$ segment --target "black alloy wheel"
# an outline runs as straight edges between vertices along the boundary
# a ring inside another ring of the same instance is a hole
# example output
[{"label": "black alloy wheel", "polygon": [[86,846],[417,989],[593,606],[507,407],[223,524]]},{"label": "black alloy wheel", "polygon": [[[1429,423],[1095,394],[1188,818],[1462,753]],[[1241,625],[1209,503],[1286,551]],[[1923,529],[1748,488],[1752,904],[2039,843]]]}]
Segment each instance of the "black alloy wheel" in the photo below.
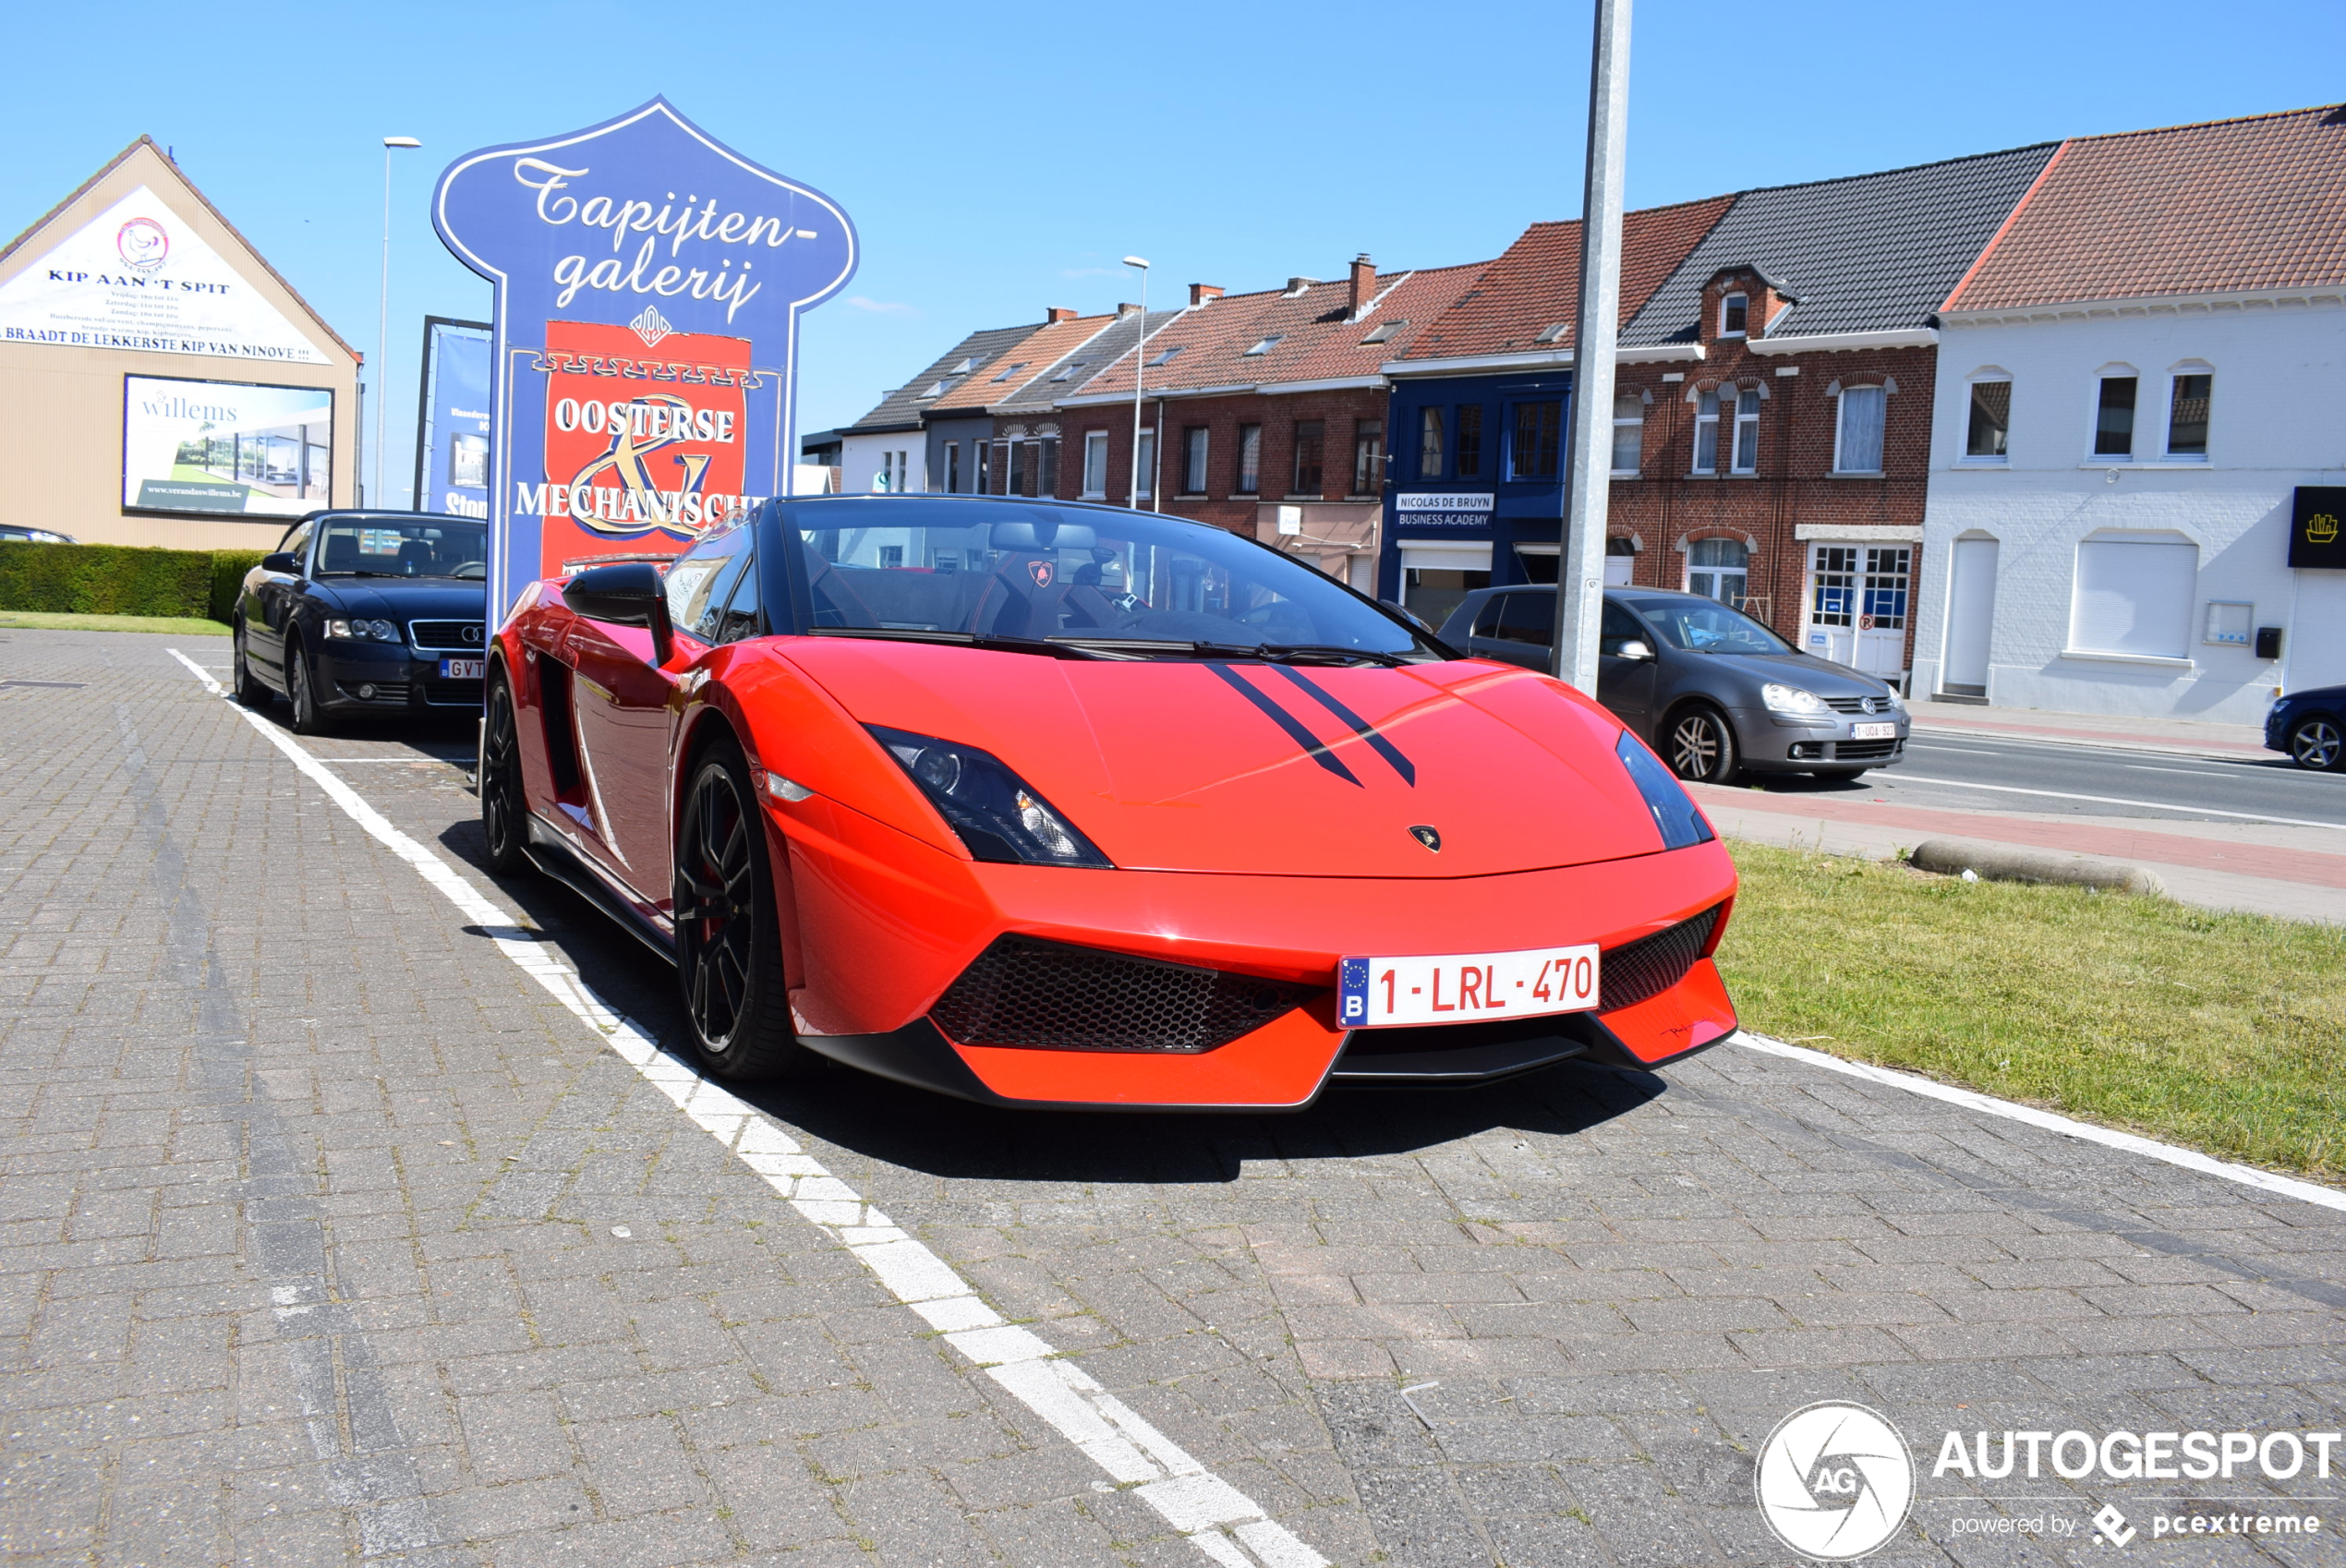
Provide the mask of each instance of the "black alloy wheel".
[{"label": "black alloy wheel", "polygon": [[487,698],[484,738],[478,787],[489,869],[500,874],[518,871],[526,864],[526,808],[518,750],[515,713],[510,684],[501,669],[491,677]]},{"label": "black alloy wheel", "polygon": [[1675,771],[1682,779],[1723,785],[1732,782],[1737,770],[1736,745],[1731,726],[1719,711],[1702,706],[1681,710],[1670,725],[1664,754]]},{"label": "black alloy wheel", "polygon": [[706,1067],[722,1078],[744,1079],[794,1075],[813,1066],[814,1055],[797,1042],[791,1019],[764,826],[743,753],[728,739],[713,745],[695,767],[686,792],[675,852],[674,911],[680,986],[697,1052]]},{"label": "black alloy wheel", "polygon": [[2346,733],[2342,733],[2339,721],[2324,716],[2314,716],[2299,721],[2290,731],[2289,751],[2293,761],[2301,767],[2316,770],[2338,770],[2346,766]]},{"label": "black alloy wheel", "polygon": [[311,736],[322,733],[325,722],[315,691],[315,676],[298,641],[289,637],[286,644],[285,665],[288,695],[292,711],[292,728],[296,734]]},{"label": "black alloy wheel", "polygon": [[232,683],[235,698],[245,706],[257,709],[269,706],[274,694],[252,671],[248,658],[246,624],[240,616],[233,630]]}]

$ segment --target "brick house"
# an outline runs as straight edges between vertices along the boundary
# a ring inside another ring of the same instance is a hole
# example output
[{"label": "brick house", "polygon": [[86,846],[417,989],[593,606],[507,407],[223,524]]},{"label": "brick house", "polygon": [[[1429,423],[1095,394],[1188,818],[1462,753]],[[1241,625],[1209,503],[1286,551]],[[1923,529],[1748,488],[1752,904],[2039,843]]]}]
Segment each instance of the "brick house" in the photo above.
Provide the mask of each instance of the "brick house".
[{"label": "brick house", "polygon": [[839,488],[847,492],[884,491],[908,493],[931,488],[924,412],[984,366],[1000,361],[1019,344],[1045,328],[1048,322],[973,332],[852,424],[836,431]]},{"label": "brick house", "polygon": [[1047,310],[1046,324],[977,367],[922,410],[929,490],[952,493],[1051,494],[1058,454],[1057,429],[1053,421],[1022,419],[1021,395],[1044,383],[1116,323],[1114,315],[1083,317],[1068,308]]},{"label": "brick house", "polygon": [[1143,378],[1143,499],[1165,513],[1206,522],[1272,544],[1366,590],[1371,586],[1384,506],[1387,393],[1380,366],[1445,309],[1480,272],[1481,265],[1379,273],[1364,255],[1335,283],[1296,276],[1282,288],[1236,295],[1199,283],[1177,319],[1153,330],[1139,362],[1123,354],[1057,405],[1070,461],[1060,465],[1060,496],[1122,501],[1130,493],[1133,376]]}]

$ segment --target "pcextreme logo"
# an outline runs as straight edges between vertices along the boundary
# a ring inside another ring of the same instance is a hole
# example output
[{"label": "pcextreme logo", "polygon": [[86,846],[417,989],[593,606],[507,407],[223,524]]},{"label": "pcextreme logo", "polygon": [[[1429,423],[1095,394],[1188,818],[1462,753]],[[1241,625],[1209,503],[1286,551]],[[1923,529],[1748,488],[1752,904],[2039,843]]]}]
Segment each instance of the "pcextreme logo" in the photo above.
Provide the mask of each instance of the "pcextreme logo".
[{"label": "pcextreme logo", "polygon": [[1838,1402],[1819,1402],[1794,1412],[1776,1427],[1762,1447],[1754,1471],[1757,1506],[1772,1531],[1790,1550],[1813,1559],[1839,1562],[1867,1556],[1887,1543],[1904,1524],[1914,1495],[1917,1476],[1909,1449],[1889,1419],[1867,1407]]}]

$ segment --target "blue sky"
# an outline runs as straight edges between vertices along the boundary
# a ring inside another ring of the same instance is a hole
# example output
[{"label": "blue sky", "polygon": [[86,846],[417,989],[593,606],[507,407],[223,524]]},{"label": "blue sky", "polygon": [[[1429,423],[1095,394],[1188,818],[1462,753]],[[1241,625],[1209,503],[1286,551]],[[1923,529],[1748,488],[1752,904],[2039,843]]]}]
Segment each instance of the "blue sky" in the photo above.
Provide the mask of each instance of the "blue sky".
[{"label": "blue sky", "polygon": [[[1118,257],[1137,251],[1155,262],[1154,305],[1197,280],[1243,290],[1301,273],[1332,278],[1362,249],[1385,267],[1452,264],[1494,256],[1528,223],[1578,212],[1590,13],[1575,4],[1277,6],[1207,0],[1178,7],[1071,5],[863,6],[410,3],[396,6],[238,5],[232,22],[177,6],[31,6],[12,15],[0,234],[25,227],[141,131],[175,148],[182,167],[345,337],[375,356],[383,135],[421,137],[395,171],[387,475],[408,469],[421,316],[485,316],[488,289],[445,254],[429,227],[425,198],[442,166],[469,149],[586,126],[659,94],[747,155],[827,191],[858,222],[865,259],[850,288],[808,318],[801,380],[803,428],[850,421],[969,329],[1039,320],[1047,305],[1099,311],[1134,295]],[[1790,5],[1757,9],[1647,0],[1636,18],[1627,177],[1632,206],[1880,168],[2052,139],[2336,102],[2346,8],[2331,0],[2184,4]]]}]

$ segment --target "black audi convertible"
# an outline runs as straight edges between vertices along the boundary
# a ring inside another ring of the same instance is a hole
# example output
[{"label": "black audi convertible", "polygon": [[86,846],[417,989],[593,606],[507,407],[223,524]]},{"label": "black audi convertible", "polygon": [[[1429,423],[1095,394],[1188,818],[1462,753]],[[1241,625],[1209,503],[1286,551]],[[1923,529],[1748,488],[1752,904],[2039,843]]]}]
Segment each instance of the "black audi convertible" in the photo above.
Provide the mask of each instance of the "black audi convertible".
[{"label": "black audi convertible", "polygon": [[296,732],[316,733],[333,715],[364,713],[478,710],[481,705],[486,610],[486,523],[437,513],[328,511],[302,518],[245,578],[234,615],[234,686],[238,699],[256,707],[285,695]]}]

